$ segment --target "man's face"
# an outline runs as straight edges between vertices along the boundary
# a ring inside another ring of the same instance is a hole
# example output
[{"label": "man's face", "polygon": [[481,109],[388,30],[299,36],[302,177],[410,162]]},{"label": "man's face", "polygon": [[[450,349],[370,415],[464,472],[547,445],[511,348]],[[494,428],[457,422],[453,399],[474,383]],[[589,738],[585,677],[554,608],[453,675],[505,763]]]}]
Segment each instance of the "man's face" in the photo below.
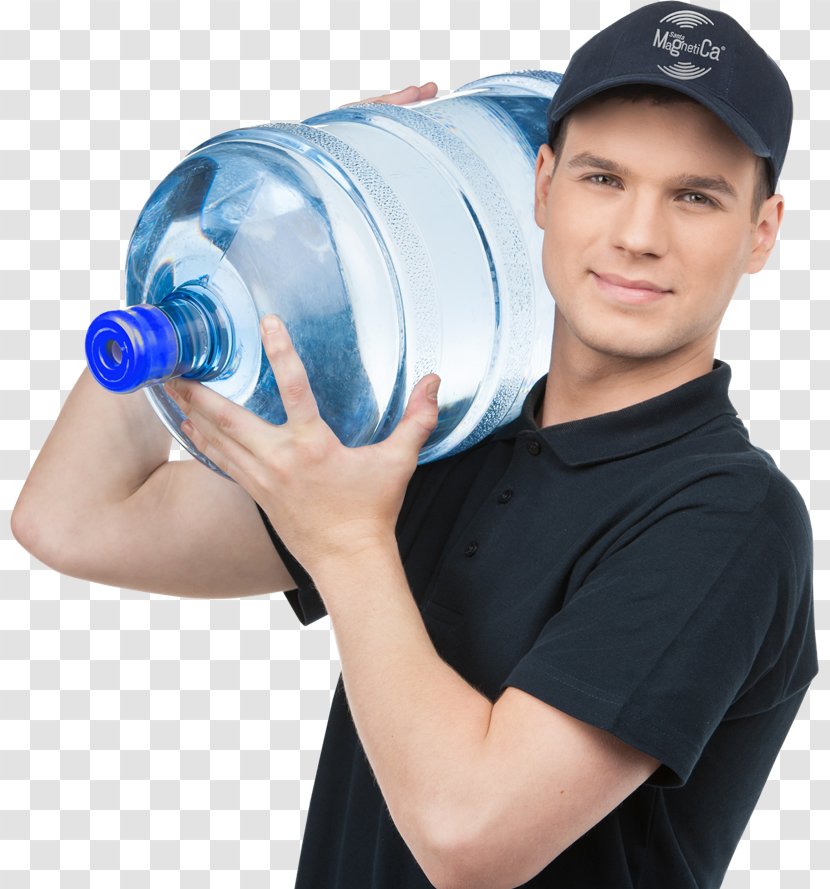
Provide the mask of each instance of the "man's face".
[{"label": "man's face", "polygon": [[544,277],[557,303],[556,340],[563,348],[622,358],[658,359],[671,354],[681,359],[713,348],[718,326],[742,274],[760,270],[773,246],[783,206],[779,196],[766,200],[757,221],[750,217],[756,172],[756,156],[715,116],[696,103],[663,105],[614,99],[576,109],[571,116],[558,165],[552,179],[553,153],[543,144],[537,160],[536,221],[544,230],[543,261]]}]

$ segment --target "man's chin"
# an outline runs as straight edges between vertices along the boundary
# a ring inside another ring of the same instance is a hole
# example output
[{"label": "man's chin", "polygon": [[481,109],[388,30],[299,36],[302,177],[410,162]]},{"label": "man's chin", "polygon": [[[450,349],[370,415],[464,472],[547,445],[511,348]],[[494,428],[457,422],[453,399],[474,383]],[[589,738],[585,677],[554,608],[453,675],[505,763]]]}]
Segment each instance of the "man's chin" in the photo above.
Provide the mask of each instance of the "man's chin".
[{"label": "man's chin", "polygon": [[669,338],[646,338],[619,331],[617,332],[587,333],[578,339],[594,356],[619,362],[638,363],[656,361],[673,356],[685,343]]}]

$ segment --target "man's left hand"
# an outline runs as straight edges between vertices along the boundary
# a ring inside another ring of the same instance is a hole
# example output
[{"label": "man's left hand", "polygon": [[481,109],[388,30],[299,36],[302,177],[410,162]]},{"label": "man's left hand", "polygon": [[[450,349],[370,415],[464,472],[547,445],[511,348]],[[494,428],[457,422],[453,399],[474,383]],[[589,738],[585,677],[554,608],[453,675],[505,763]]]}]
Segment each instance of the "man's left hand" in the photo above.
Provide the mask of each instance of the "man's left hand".
[{"label": "man's left hand", "polygon": [[283,324],[273,314],[262,318],[261,332],[264,348],[272,368],[287,417],[285,424],[273,425],[200,383],[179,378],[168,382],[164,388],[188,417],[181,429],[204,455],[246,490],[264,510],[288,548],[312,577],[322,564],[341,558],[351,559],[378,545],[394,543],[394,528],[408,482],[416,468],[419,451],[435,427],[438,413],[437,390],[440,379],[433,373],[421,379],[413,389],[401,421],[385,440],[374,445],[352,448],[342,445],[329,426],[322,420],[303,365]]}]

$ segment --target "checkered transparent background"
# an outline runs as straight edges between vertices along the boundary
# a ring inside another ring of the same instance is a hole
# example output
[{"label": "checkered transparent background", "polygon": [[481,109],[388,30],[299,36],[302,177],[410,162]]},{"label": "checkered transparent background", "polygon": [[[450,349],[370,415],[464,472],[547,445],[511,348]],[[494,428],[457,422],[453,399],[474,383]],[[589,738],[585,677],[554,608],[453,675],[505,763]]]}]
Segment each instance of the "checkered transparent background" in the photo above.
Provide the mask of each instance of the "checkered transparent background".
[{"label": "checkered transparent background", "polygon": [[[90,319],[122,301],[124,253],[138,213],[154,187],[189,150],[215,133],[272,119],[298,120],[343,103],[431,79],[445,92],[480,76],[528,67],[563,71],[570,54],[595,32],[642,3],[625,0],[486,0],[303,0],[156,0],[132,2],[34,0],[3,3],[0,48],[0,887],[291,887],[328,707],[340,667],[328,620],[302,630],[281,595],[217,601],[182,600],[91,584],[59,575],[29,556],[11,537],[8,518],[29,469],[83,366],[83,336]],[[830,155],[830,1],[726,0],[704,3],[735,15],[782,66],[795,94],[795,124],[781,185],[787,209],[781,238],[765,272],[744,280],[724,322],[718,353],[733,366],[733,400],[757,443],[769,450],[798,487],[811,510],[816,540],[816,617],[821,657],[830,655],[830,298],[830,183],[825,176]],[[726,889],[826,887],[830,879],[830,675],[826,667],[813,685],[731,864]]]}]

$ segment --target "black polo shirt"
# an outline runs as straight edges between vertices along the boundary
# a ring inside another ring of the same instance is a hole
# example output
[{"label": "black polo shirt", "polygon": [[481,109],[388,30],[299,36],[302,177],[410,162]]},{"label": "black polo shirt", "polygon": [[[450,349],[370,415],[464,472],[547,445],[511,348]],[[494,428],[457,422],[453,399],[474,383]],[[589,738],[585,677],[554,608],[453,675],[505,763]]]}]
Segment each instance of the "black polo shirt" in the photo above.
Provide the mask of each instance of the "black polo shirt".
[{"label": "black polo shirt", "polygon": [[[397,527],[400,552],[411,588],[437,652],[470,684],[495,701],[506,686],[514,686],[649,753],[663,763],[654,776],[525,885],[561,889],[698,889],[719,885],[817,667],[812,598],[812,536],[803,500],[765,452],[753,446],[728,397],[730,367],[717,361],[711,372],[658,397],[618,411],[539,429],[533,417],[544,396],[545,376],[534,386],[518,419],[465,453],[418,467],[406,492]],[[391,821],[354,729],[341,680],[336,688],[305,830],[297,884],[302,889],[419,889],[430,885]],[[262,516],[299,589],[285,593],[304,625],[326,613],[313,584]]]}]

